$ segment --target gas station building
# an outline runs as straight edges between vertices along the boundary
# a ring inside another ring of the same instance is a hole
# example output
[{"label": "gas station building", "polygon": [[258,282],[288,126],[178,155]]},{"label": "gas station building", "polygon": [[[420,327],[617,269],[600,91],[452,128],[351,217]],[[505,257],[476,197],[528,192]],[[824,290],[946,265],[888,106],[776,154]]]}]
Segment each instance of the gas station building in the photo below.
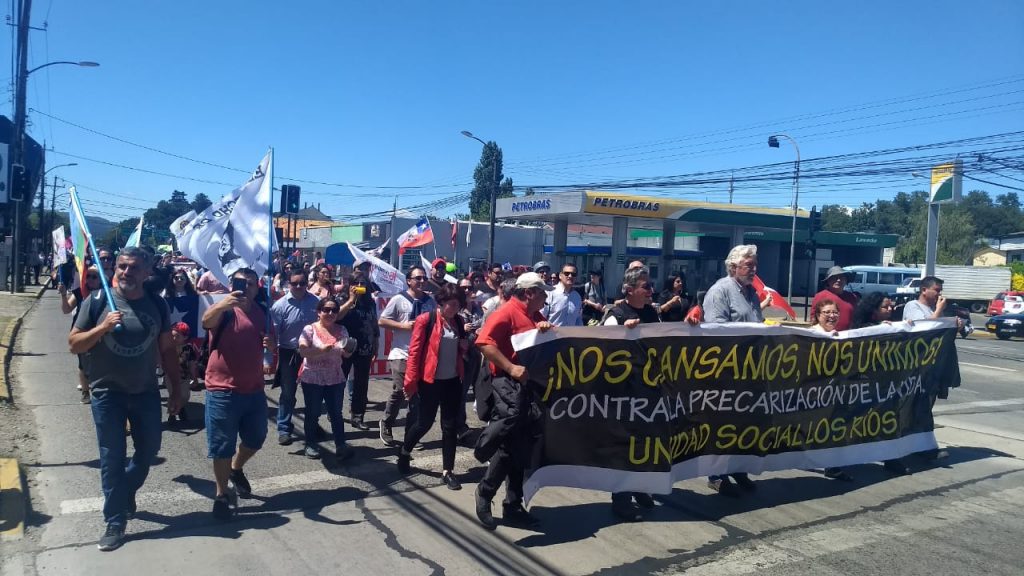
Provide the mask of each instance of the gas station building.
[{"label": "gas station building", "polygon": [[[690,292],[705,289],[725,274],[724,259],[732,246],[752,243],[758,247],[759,275],[766,284],[785,294],[788,281],[789,257],[793,209],[701,202],[658,196],[640,196],[587,190],[497,199],[496,219],[549,224],[554,230],[545,236],[544,257],[556,269],[566,262],[575,263],[581,271],[602,270],[609,288],[616,286],[630,260],[641,259],[650,269],[657,291],[661,290],[662,280],[672,273],[684,273]],[[814,250],[809,241],[809,211],[799,209],[796,216],[796,238],[793,295],[810,295],[818,290],[818,282],[830,266],[882,263],[882,250],[896,246],[899,235],[829,232],[819,231],[814,234]]]}]

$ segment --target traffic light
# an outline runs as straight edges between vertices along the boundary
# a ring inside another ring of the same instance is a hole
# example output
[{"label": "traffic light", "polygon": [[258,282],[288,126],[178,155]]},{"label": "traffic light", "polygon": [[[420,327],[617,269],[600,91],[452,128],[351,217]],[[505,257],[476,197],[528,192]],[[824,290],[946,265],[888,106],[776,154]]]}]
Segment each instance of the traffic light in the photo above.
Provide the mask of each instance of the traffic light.
[{"label": "traffic light", "polygon": [[24,165],[18,164],[11,164],[11,183],[10,200],[23,200],[30,191],[30,183],[29,174]]},{"label": "traffic light", "polygon": [[281,185],[281,212],[287,214],[298,214],[300,203],[300,187],[296,185]]},{"label": "traffic light", "polygon": [[821,212],[817,211],[815,206],[810,210],[809,221],[809,232],[811,236],[821,230]]}]

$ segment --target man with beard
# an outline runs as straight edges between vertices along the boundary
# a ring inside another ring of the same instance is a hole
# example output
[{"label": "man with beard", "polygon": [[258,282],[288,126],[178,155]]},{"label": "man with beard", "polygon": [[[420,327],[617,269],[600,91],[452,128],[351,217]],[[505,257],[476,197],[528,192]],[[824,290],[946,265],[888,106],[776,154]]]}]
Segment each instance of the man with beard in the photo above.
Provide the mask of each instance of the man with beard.
[{"label": "man with beard", "polygon": [[[114,550],[122,544],[128,519],[136,512],[135,495],[144,482],[161,445],[161,401],[156,372],[158,357],[164,367],[169,413],[176,414],[182,405],[178,391],[181,385],[177,354],[170,332],[169,312],[163,300],[147,294],[143,288],[143,282],[151,269],[149,254],[138,248],[128,248],[118,256],[115,275],[116,283],[111,292],[116,311],[111,310],[101,292],[86,299],[69,337],[70,352],[86,355],[85,370],[92,393],[91,405],[99,447],[101,483],[104,496],[103,515],[107,528],[97,544],[102,551]],[[130,422],[135,453],[128,458],[125,429]]]}]

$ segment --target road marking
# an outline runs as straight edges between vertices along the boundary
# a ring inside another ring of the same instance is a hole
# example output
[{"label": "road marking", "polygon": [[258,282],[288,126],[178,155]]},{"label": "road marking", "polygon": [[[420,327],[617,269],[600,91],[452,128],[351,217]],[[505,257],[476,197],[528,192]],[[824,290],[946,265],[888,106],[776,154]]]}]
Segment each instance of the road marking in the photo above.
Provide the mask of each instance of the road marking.
[{"label": "road marking", "polygon": [[933,409],[933,414],[940,414],[958,411],[980,408],[988,408],[1008,406],[1024,405],[1024,398],[1013,398],[1001,400],[987,400],[953,404],[944,404],[936,405]]},{"label": "road marking", "polygon": [[1017,370],[1013,369],[984,365],[967,362],[960,361],[959,364],[962,365],[970,366],[985,369],[1001,371],[1008,372],[1017,372]]},{"label": "road marking", "polygon": [[967,523],[982,515],[1003,515],[1013,510],[1024,511],[1024,488],[1017,487],[985,495],[956,500],[933,497],[934,505],[930,509],[910,514],[884,512],[868,517],[869,521],[857,526],[842,525],[828,528],[817,528],[769,543],[761,543],[734,549],[715,560],[687,568],[684,573],[690,576],[699,575],[716,576],[758,573],[774,567],[797,563],[858,548],[864,548],[876,543],[933,531],[948,532],[953,527]]}]

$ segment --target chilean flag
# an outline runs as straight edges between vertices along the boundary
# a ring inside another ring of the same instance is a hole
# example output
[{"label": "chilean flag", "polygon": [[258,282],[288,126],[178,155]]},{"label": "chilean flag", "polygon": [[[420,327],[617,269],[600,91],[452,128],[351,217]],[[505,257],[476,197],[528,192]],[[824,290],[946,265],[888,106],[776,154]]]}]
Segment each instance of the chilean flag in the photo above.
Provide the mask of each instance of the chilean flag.
[{"label": "chilean flag", "polygon": [[778,308],[784,311],[793,319],[797,318],[795,311],[785,299],[776,290],[765,285],[759,277],[755,275],[752,284],[757,293],[759,301],[763,301],[766,296],[770,294],[772,297],[772,302],[770,306]]},{"label": "chilean flag", "polygon": [[401,255],[408,248],[421,246],[430,243],[434,241],[432,230],[429,223],[426,218],[418,220],[416,225],[412,227],[398,237],[397,242],[399,246],[399,254]]}]

